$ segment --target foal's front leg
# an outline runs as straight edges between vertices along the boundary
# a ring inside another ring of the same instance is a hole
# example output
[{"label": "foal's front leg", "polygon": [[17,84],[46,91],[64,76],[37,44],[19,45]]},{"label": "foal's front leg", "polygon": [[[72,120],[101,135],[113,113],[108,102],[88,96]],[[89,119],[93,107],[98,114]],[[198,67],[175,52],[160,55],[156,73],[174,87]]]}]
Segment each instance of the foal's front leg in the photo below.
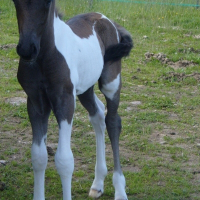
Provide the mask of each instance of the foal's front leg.
[{"label": "foal's front leg", "polygon": [[71,181],[74,168],[74,161],[73,154],[71,150],[70,144],[71,138],[72,122],[70,123],[66,120],[64,120],[59,123],[59,139],[57,151],[55,157],[55,162],[57,170],[61,178],[62,183],[63,195],[63,200],[71,200]]},{"label": "foal's front leg", "polygon": [[42,114],[37,113],[35,108],[33,104],[30,99],[29,97],[27,103],[28,112],[32,128],[33,136],[32,146],[31,151],[32,162],[34,174],[34,195],[33,199],[36,200],[44,200],[45,198],[44,183],[45,175],[45,171],[47,164],[48,157],[47,155],[46,144],[46,139],[47,129],[48,119],[50,112],[50,108],[46,102],[43,102],[43,109],[44,113]]},{"label": "foal's front leg", "polygon": [[70,146],[71,138],[72,125],[73,119],[72,121],[74,110],[74,100],[75,98],[73,94],[66,94],[66,93],[59,96],[57,96],[52,102],[53,106],[53,110],[59,125],[59,138],[57,150],[55,157],[55,162],[57,170],[61,178],[62,183],[63,195],[63,200],[71,200],[71,184],[72,176],[74,168],[74,161],[73,154],[71,150],[71,144]]}]

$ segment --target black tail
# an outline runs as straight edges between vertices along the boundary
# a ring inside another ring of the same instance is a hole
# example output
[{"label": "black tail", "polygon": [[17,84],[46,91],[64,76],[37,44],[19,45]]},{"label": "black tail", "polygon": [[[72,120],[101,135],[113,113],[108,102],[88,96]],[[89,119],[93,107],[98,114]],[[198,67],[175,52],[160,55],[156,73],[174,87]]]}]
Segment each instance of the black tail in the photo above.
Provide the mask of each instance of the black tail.
[{"label": "black tail", "polygon": [[110,46],[106,49],[104,57],[104,63],[108,62],[109,61],[117,61],[124,57],[128,56],[133,46],[133,42],[130,34],[126,29],[120,26],[115,23],[116,26],[119,33],[121,37],[120,43],[113,45]]}]

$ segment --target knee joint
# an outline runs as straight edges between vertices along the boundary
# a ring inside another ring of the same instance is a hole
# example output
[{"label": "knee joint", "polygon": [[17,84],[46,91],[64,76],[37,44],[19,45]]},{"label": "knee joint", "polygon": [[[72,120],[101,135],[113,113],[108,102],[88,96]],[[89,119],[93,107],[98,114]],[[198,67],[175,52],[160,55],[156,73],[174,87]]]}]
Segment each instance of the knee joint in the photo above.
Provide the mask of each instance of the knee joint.
[{"label": "knee joint", "polygon": [[42,143],[39,145],[38,145],[34,143],[32,144],[31,153],[32,161],[33,169],[37,171],[44,170],[46,167],[48,158],[47,153],[46,147],[44,143]]},{"label": "knee joint", "polygon": [[68,174],[72,174],[74,169],[74,160],[72,152],[70,152],[72,151],[68,152],[68,155],[63,153],[56,152],[55,158],[55,162],[58,173],[63,176],[67,176]]},{"label": "knee joint", "polygon": [[114,116],[110,115],[107,115],[105,119],[105,120],[107,127],[114,128],[115,127],[119,127],[117,128],[121,129],[121,118],[118,114]]},{"label": "knee joint", "polygon": [[105,116],[103,111],[102,110],[98,110],[96,114],[94,116],[90,116],[89,118],[91,123],[94,124],[105,123]]}]

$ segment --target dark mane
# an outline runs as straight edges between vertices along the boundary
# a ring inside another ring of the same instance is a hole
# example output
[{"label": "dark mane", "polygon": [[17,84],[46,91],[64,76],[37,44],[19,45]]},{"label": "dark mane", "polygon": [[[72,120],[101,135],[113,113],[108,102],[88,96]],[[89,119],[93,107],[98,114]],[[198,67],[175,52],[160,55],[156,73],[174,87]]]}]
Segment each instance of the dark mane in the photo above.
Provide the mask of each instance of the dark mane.
[{"label": "dark mane", "polygon": [[61,19],[63,19],[63,13],[60,12],[58,8],[55,8],[55,13],[57,18],[57,16]]}]

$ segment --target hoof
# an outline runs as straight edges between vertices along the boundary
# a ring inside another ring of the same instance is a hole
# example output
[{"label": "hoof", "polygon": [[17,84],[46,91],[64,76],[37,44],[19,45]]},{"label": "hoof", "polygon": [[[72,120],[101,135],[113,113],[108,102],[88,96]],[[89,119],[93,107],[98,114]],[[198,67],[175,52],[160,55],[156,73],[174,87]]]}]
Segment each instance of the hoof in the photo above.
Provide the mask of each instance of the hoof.
[{"label": "hoof", "polygon": [[115,199],[118,200],[129,200],[127,199]]},{"label": "hoof", "polygon": [[89,196],[96,199],[97,198],[98,198],[103,194],[101,190],[91,189],[90,188]]}]

